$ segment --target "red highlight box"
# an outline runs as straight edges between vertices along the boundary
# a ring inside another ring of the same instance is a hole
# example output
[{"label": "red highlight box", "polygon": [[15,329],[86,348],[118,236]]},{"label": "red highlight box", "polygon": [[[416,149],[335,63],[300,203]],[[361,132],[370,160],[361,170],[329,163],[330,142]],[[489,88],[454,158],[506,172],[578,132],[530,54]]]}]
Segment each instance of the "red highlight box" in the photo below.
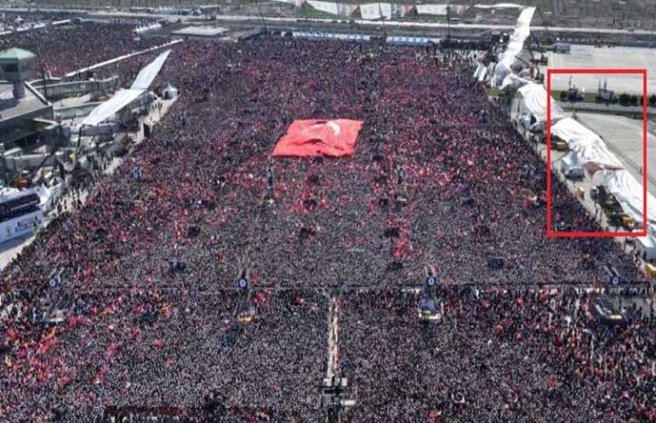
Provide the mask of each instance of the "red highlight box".
[{"label": "red highlight box", "polygon": [[[547,238],[566,238],[585,237],[592,238],[596,237],[600,238],[611,237],[638,237],[647,235],[647,177],[648,173],[647,166],[647,69],[587,69],[579,68],[577,69],[547,69],[546,79],[547,81],[547,138],[546,142],[547,150]],[[561,232],[552,230],[552,215],[551,186],[552,186],[551,163],[551,75],[556,74],[574,75],[578,74],[621,75],[641,75],[643,79],[643,100],[642,104],[643,142],[642,178],[643,190],[643,219],[642,223],[643,229],[639,232],[595,232],[567,231]]]}]

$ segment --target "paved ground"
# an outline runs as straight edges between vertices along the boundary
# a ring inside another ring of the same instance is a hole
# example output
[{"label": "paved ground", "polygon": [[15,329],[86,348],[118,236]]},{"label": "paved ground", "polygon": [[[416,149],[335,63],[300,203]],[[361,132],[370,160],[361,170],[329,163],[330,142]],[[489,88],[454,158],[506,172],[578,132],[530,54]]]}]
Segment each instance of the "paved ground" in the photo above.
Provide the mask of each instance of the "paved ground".
[{"label": "paved ground", "polygon": [[[572,45],[570,54],[561,54],[549,53],[549,67],[554,69],[571,68],[596,68],[647,69],[648,93],[656,93],[656,71],[656,49],[629,47],[606,47],[598,48],[588,45]],[[607,80],[607,88],[618,93],[626,92],[631,94],[642,95],[642,77],[637,75],[573,75],[572,84],[580,88],[584,88],[586,92],[596,92],[599,84]],[[567,90],[569,77],[562,75],[554,75],[552,79],[552,90]],[[546,73],[546,67],[542,67],[541,71]]]}]

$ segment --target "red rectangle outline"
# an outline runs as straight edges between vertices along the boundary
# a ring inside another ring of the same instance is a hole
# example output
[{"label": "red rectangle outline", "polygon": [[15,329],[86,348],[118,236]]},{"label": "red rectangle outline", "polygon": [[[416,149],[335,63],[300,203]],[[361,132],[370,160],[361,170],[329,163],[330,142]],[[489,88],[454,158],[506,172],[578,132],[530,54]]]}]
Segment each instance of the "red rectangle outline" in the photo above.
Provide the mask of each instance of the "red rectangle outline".
[{"label": "red rectangle outline", "polygon": [[[570,238],[581,237],[592,238],[596,237],[600,238],[621,237],[641,237],[647,235],[647,177],[648,173],[647,168],[647,69],[599,69],[587,68],[567,69],[562,68],[558,69],[547,69],[547,138],[546,142],[547,152],[547,158],[546,162],[547,170],[547,238]],[[564,232],[552,231],[551,226],[552,215],[551,210],[551,162],[551,74],[635,74],[642,75],[643,79],[643,114],[642,118],[643,128],[643,172],[642,176],[643,190],[643,228],[641,232],[586,232],[574,231]]]}]

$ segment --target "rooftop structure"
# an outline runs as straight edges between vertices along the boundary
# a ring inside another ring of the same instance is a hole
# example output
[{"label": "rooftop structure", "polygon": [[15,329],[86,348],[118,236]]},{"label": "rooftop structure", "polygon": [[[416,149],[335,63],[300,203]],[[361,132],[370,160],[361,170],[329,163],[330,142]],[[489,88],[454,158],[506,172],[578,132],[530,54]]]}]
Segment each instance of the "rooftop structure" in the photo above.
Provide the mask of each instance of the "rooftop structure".
[{"label": "rooftop structure", "polygon": [[27,81],[33,74],[33,60],[37,57],[31,52],[18,48],[11,48],[0,52],[0,67],[2,71],[2,78],[7,82],[0,82],[0,143],[7,148],[24,139],[32,137],[49,125],[47,121],[53,119],[53,106],[36,90]]}]

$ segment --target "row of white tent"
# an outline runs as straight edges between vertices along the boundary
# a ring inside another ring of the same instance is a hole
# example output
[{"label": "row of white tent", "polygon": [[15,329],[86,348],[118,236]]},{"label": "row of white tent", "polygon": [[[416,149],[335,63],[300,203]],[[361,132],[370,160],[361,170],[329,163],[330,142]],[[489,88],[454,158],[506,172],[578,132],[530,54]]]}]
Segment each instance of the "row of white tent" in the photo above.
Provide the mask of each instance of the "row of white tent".
[{"label": "row of white tent", "polygon": [[[362,34],[345,34],[317,31],[295,31],[291,34],[297,38],[320,40],[336,40],[360,42],[370,41],[371,36]],[[434,43],[439,43],[439,39],[437,38],[403,36],[389,36],[385,39],[387,43],[399,45],[418,46],[425,46]]]},{"label": "row of white tent", "polygon": [[[551,124],[551,135],[566,142],[570,151],[565,159],[569,163],[582,165],[589,164],[588,168],[598,169],[593,175],[595,181],[606,186],[607,190],[617,198],[626,213],[632,216],[636,221],[643,222],[643,188],[641,182],[637,181],[611,151],[604,140],[597,134],[576,120],[567,116],[552,97]],[[527,81],[518,90],[518,94],[523,105],[539,124],[545,124],[547,119],[547,92],[543,86],[533,82]],[[656,225],[656,198],[648,193],[647,204],[647,220],[649,225]]]},{"label": "row of white tent", "polygon": [[153,23],[151,24],[147,24],[136,27],[133,31],[136,34],[140,34],[151,31],[155,31],[161,29],[162,25],[159,23]]},{"label": "row of white tent", "polygon": [[[510,85],[517,87],[521,107],[532,116],[535,123],[527,126],[540,125],[545,126],[548,118],[551,122],[551,135],[567,143],[570,152],[562,159],[566,165],[581,166],[588,170],[595,183],[605,186],[606,190],[615,196],[625,212],[647,228],[647,236],[637,238],[638,248],[644,252],[647,259],[656,258],[656,199],[650,192],[644,199],[644,187],[624,166],[610,150],[604,140],[597,134],[566,114],[551,97],[551,112],[547,114],[547,104],[548,94],[544,86],[514,74],[512,69],[516,56],[521,52],[525,40],[530,34],[530,24],[535,8],[529,7],[522,11],[508,47],[500,56],[494,71],[494,77],[492,81],[503,88]],[[480,65],[474,76],[479,79],[484,72]],[[646,200],[646,216],[644,208]]]},{"label": "row of white tent", "polygon": [[362,34],[343,34],[327,32],[317,31],[295,31],[291,34],[297,38],[320,40],[318,39],[328,40],[332,39],[337,40],[348,41],[363,42],[371,40],[371,36]]},{"label": "row of white tent", "polygon": [[[380,2],[359,4],[353,4],[323,1],[317,0],[273,0],[276,1],[291,4],[296,7],[300,7],[305,3],[317,10],[334,16],[345,17],[350,17],[356,10],[360,11],[361,18],[365,20],[394,19],[400,19],[410,12],[415,11],[420,15],[446,16],[450,15],[454,16],[463,14],[470,9],[470,5],[456,4],[400,4]],[[499,3],[490,5],[477,4],[472,7],[482,9],[521,9],[525,6],[513,3]]]}]

